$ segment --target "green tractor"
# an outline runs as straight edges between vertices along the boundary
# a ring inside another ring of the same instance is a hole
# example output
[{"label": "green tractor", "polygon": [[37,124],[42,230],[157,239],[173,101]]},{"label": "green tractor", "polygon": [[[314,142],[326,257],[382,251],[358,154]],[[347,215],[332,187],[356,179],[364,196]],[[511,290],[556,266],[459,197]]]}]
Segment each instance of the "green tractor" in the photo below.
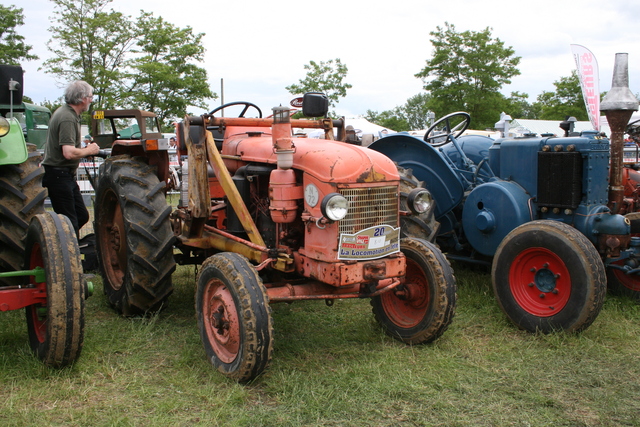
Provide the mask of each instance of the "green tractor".
[{"label": "green tractor", "polygon": [[39,149],[43,149],[46,141],[48,131],[48,127],[51,116],[51,111],[46,107],[23,102],[15,105],[7,104],[0,104],[0,115],[10,119],[12,117],[18,120],[22,129],[25,139],[28,143],[34,144]]},{"label": "green tractor", "polygon": [[[0,116],[0,312],[25,308],[30,348],[47,366],[62,367],[72,364],[80,355],[84,337],[84,315],[85,297],[89,295],[91,284],[85,281],[77,239],[71,223],[65,216],[45,211],[46,189],[41,186],[44,171],[40,165],[42,159],[34,144],[27,144],[19,121],[10,113],[5,117]],[[10,109],[15,104],[21,104],[23,75],[22,67],[0,64],[0,104],[9,104]]]}]

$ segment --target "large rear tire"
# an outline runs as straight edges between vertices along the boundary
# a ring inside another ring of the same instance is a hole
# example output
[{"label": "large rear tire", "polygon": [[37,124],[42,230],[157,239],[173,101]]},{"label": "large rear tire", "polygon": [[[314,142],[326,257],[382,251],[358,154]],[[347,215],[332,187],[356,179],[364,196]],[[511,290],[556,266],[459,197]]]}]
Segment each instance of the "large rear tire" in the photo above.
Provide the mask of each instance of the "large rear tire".
[{"label": "large rear tire", "polygon": [[406,266],[405,283],[396,289],[371,299],[372,310],[376,319],[388,335],[408,344],[419,344],[431,342],[440,337],[447,329],[454,317],[457,299],[455,278],[449,263],[441,252],[435,245],[423,240],[409,238],[401,240],[401,250],[406,258]]},{"label": "large rear tire", "polygon": [[[21,270],[25,255],[25,245],[23,239],[31,220],[35,215],[45,213],[44,202],[47,196],[47,191],[42,186],[42,179],[44,171],[39,165],[42,158],[35,145],[27,143],[28,153],[28,160],[18,165],[0,165],[0,272]],[[1,278],[0,286],[16,286],[21,284],[22,278]]]},{"label": "large rear tire", "polygon": [[225,252],[209,257],[203,264],[197,280],[196,311],[198,325],[202,341],[208,358],[214,367],[224,375],[239,382],[248,382],[264,372],[271,359],[273,350],[273,325],[267,292],[256,270],[245,257],[235,253]]},{"label": "large rear tire", "polygon": [[94,208],[95,216],[94,228],[96,235],[97,251],[106,294],[111,305],[123,315],[138,315],[159,310],[173,290],[171,276],[176,267],[173,252],[174,237],[169,218],[172,209],[167,203],[165,195],[165,183],[159,181],[153,167],[124,155],[109,158],[101,165]]},{"label": "large rear tire", "polygon": [[40,266],[45,270],[45,283],[36,283],[35,277],[30,276],[30,282],[46,293],[46,303],[26,307],[26,314],[30,346],[35,354],[47,365],[58,368],[72,364],[80,356],[84,338],[84,321],[85,291],[80,253],[74,228],[66,216],[48,212],[34,217],[27,231],[25,242],[26,253],[25,267],[30,270]]},{"label": "large rear tire", "polygon": [[495,254],[492,267],[492,278],[494,292],[500,306],[509,319],[519,327],[527,331],[549,333],[556,331],[579,332],[589,327],[597,317],[602,307],[606,291],[606,281],[604,265],[595,247],[584,235],[569,225],[555,221],[541,220],[526,223],[512,230],[502,241]]}]

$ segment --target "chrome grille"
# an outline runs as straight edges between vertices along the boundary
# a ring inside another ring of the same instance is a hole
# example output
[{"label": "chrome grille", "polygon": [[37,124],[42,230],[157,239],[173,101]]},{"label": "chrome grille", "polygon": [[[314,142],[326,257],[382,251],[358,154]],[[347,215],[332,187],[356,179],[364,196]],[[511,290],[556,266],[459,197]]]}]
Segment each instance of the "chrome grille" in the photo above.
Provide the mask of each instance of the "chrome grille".
[{"label": "chrome grille", "polygon": [[383,187],[353,188],[339,190],[342,195],[348,200],[348,212],[346,217],[339,222],[339,230],[340,234],[354,234],[364,229],[374,226],[387,224],[393,227],[398,227],[398,188],[395,186],[387,186]]}]

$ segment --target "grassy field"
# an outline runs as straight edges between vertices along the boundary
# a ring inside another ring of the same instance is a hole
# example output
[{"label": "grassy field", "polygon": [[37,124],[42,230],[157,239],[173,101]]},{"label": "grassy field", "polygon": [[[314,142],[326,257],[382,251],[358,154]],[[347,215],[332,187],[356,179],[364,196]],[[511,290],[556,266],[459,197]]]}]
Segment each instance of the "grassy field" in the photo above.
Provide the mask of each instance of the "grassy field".
[{"label": "grassy field", "polygon": [[435,344],[409,347],[384,335],[373,319],[368,300],[340,300],[331,308],[320,302],[273,305],[276,344],[272,363],[265,374],[249,385],[239,385],[224,378],[209,366],[198,336],[194,312],[194,267],[179,267],[173,278],[176,288],[165,311],[147,319],[120,318],[107,306],[98,278],[95,295],[88,300],[85,343],[82,356],[72,368],[61,370],[46,369],[29,352],[23,311],[0,313],[0,425],[131,426],[598,426],[640,425],[640,306],[627,299],[608,295],[602,314],[589,329],[581,334],[532,335],[515,329],[499,310],[490,288],[490,275],[454,265],[459,286],[458,311],[451,328]]}]

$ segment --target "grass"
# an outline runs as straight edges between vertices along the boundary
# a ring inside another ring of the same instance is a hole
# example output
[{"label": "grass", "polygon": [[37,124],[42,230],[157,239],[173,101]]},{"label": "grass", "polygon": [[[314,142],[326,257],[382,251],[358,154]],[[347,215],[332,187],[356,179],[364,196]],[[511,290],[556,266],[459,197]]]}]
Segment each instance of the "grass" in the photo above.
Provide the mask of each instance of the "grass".
[{"label": "grass", "polygon": [[266,373],[247,386],[236,384],[214,371],[206,359],[197,331],[194,310],[194,267],[179,267],[174,276],[175,290],[163,312],[145,319],[126,319],[114,314],[104,299],[100,279],[96,280],[96,294],[87,301],[85,344],[81,358],[72,368],[57,370],[44,367],[29,352],[23,311],[0,313],[0,424],[15,426],[48,425],[89,426],[475,426],[640,426],[640,307],[631,300],[608,295],[602,313],[590,328],[581,334],[532,335],[515,329],[500,311],[490,288],[490,275],[454,265],[459,286],[458,310],[454,322],[441,339],[430,345],[409,347],[384,335],[374,321],[367,300],[340,300],[332,308],[318,302],[273,305],[275,349],[272,363]]}]

